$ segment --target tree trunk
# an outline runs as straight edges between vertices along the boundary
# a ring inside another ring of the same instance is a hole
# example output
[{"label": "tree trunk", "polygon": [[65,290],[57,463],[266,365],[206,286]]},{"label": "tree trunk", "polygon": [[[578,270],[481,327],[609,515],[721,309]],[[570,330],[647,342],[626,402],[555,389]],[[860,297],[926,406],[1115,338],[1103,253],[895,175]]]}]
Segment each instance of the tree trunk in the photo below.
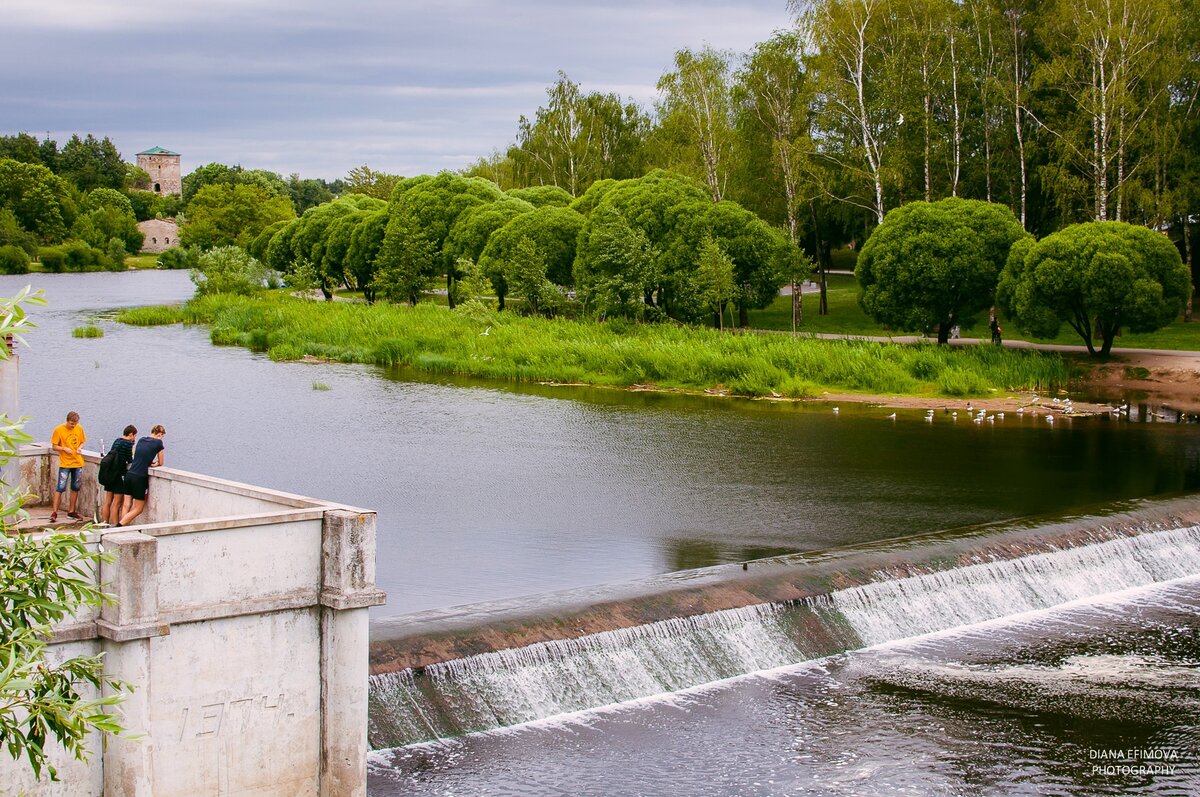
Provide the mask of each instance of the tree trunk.
[{"label": "tree trunk", "polygon": [[1188,214],[1185,213],[1183,221],[1183,240],[1188,269],[1192,280],[1192,289],[1189,293],[1184,318],[1185,322],[1192,322],[1193,300],[1195,293],[1196,277],[1194,259],[1194,252],[1190,238],[1190,225],[1188,219]]},{"label": "tree trunk", "polygon": [[938,345],[947,345],[949,339],[950,331],[952,327],[952,322],[945,321],[938,324]]},{"label": "tree trunk", "polygon": [[446,277],[448,306],[452,311],[455,307],[454,293],[455,295],[454,285],[455,281],[452,273],[448,271]]},{"label": "tree trunk", "polygon": [[[748,312],[749,308],[742,302],[737,302],[738,312],[738,326],[744,328],[749,326]],[[732,319],[732,307],[730,313]]]}]

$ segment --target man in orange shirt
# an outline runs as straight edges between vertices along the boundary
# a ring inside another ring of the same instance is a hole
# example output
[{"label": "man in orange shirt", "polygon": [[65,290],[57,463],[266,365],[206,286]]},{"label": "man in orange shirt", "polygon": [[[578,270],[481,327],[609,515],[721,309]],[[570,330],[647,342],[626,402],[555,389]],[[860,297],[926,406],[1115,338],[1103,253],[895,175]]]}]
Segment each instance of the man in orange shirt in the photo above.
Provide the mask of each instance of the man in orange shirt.
[{"label": "man in orange shirt", "polygon": [[83,428],[79,423],[79,414],[73,411],[68,413],[65,422],[54,429],[51,438],[52,449],[59,454],[59,465],[56,489],[52,497],[52,511],[49,519],[51,523],[56,522],[61,496],[67,489],[69,481],[71,491],[67,516],[80,521],[83,517],[76,512],[76,507],[81,481],[84,462],[81,452],[87,438]]}]

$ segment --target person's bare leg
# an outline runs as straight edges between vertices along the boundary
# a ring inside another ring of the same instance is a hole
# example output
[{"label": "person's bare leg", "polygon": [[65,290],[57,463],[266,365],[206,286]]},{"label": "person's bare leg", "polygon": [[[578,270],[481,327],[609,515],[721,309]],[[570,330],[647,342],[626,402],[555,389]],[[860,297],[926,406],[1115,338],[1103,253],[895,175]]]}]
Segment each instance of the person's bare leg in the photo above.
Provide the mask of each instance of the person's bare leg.
[{"label": "person's bare leg", "polygon": [[60,505],[61,493],[56,490],[52,493],[52,514],[57,514]]},{"label": "person's bare leg", "polygon": [[77,499],[79,494],[77,490],[71,490],[69,497],[69,507],[68,512],[72,514],[76,513]]},{"label": "person's bare leg", "polygon": [[138,517],[142,512],[146,502],[143,500],[132,499],[132,508],[121,517],[120,526],[125,526],[129,525],[131,521]]}]

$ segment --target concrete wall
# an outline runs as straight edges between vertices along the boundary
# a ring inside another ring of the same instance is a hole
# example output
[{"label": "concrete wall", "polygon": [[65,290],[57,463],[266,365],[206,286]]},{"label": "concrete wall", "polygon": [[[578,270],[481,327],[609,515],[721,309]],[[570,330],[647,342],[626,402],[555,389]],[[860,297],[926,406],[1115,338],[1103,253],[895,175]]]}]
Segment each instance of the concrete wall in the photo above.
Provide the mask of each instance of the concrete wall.
[{"label": "concrete wall", "polygon": [[[374,513],[168,469],[155,469],[150,492],[155,514],[142,526],[91,531],[90,539],[113,557],[96,577],[118,601],[59,625],[51,652],[56,656],[104,652],[109,673],[136,685],[136,691],[122,705],[126,727],[146,734],[142,740],[109,739],[103,749],[95,739],[91,765],[70,761],[58,750],[61,784],[35,783],[27,769],[0,755],[0,795],[67,795],[85,797],[166,797],[202,795],[366,797],[368,607],[384,602],[374,583]],[[48,493],[49,455],[31,446],[23,451],[22,470],[39,496]],[[86,475],[93,484],[97,459],[89,454]]]}]

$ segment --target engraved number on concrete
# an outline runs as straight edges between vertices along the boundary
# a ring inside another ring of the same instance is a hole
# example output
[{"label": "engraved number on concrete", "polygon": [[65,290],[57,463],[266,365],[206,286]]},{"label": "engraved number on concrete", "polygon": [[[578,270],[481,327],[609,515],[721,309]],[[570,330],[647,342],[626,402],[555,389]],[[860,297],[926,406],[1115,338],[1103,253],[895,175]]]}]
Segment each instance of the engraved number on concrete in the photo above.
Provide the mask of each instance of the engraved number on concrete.
[{"label": "engraved number on concrete", "polygon": [[[183,708],[181,712],[179,742],[189,738],[208,739],[221,736],[223,731],[227,735],[247,732],[256,717],[281,716],[286,695],[280,693],[232,699],[227,701]],[[286,717],[293,717],[294,713],[288,712]]]}]

